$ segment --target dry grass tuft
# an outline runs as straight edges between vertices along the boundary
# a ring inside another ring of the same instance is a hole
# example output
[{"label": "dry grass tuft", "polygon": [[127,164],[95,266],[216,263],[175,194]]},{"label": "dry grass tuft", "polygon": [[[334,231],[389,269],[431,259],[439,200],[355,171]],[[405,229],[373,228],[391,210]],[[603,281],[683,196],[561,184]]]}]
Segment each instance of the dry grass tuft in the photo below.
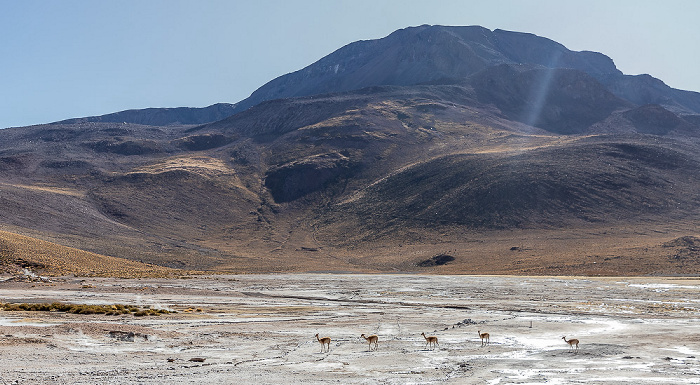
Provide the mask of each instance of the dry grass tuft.
[{"label": "dry grass tuft", "polygon": [[0,310],[9,311],[26,311],[49,312],[62,312],[74,314],[95,314],[114,315],[131,314],[136,317],[149,316],[159,316],[163,314],[177,313],[174,311],[170,311],[163,309],[139,308],[138,306],[118,304],[114,305],[98,305],[70,304],[55,302],[53,303],[0,303]]}]

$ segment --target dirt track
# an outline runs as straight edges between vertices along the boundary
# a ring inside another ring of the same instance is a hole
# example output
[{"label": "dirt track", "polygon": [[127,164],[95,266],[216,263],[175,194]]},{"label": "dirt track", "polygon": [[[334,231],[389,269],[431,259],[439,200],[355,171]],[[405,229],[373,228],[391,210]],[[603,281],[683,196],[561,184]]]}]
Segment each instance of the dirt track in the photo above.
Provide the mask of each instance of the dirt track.
[{"label": "dirt track", "polygon": [[[75,384],[192,383],[373,383],[400,384],[411,383],[498,384],[511,383],[700,384],[700,280],[648,278],[601,278],[387,275],[317,275],[291,274],[200,277],[174,280],[69,279],[47,283],[0,282],[0,302],[63,302],[94,304],[124,303],[178,310],[178,314],[146,317],[0,311],[0,384],[29,383]],[[379,334],[378,350],[371,352],[361,334]],[[322,353],[314,334],[331,337],[330,352]],[[420,332],[439,337],[439,347],[428,349]],[[561,336],[580,339],[580,351],[571,352]],[[490,332],[491,344],[482,347],[477,330]]]}]

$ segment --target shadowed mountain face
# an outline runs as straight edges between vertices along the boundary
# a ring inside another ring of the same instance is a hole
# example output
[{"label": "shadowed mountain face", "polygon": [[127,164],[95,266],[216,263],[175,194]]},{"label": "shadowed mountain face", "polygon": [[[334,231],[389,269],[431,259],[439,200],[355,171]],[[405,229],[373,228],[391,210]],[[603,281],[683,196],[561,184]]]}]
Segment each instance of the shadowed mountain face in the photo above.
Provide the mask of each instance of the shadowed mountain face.
[{"label": "shadowed mountain face", "polygon": [[[700,118],[691,112],[698,94],[664,88],[660,83],[622,75],[604,54],[570,51],[556,42],[532,35],[473,27],[422,27],[401,30],[381,40],[352,43],[305,69],[273,80],[237,106],[220,105],[202,109],[153,109],[124,112],[45,125],[0,130],[0,230],[17,232],[79,249],[171,267],[244,271],[409,270],[439,254],[456,258],[431,268],[460,266],[455,272],[469,272],[482,247],[522,252],[527,247],[500,244],[515,233],[536,234],[541,245],[532,262],[542,272],[548,268],[536,258],[560,258],[562,231],[579,236],[580,255],[571,250],[563,263],[583,267],[593,244],[614,263],[619,232],[679,237],[695,230],[700,200]],[[687,271],[689,261],[645,256],[654,260],[645,273]],[[506,254],[503,264],[522,262],[523,254]]]},{"label": "shadowed mountain face", "polygon": [[504,65],[489,68],[476,74],[469,80],[475,89],[480,102],[494,104],[510,119],[545,129],[552,132],[564,134],[583,133],[593,124],[606,118],[615,110],[631,106],[631,104],[615,96],[596,80],[585,72],[567,69],[529,69]]}]

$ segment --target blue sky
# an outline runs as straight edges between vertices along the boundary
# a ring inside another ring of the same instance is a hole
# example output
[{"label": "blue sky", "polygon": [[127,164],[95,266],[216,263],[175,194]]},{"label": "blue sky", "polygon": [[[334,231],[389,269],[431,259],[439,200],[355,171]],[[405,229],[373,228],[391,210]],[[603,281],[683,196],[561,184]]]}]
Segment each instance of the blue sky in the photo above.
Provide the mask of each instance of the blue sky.
[{"label": "blue sky", "polygon": [[605,53],[626,74],[649,73],[675,88],[700,91],[700,22],[700,1],[690,0],[649,1],[645,0],[500,0],[480,1],[458,0],[255,0],[245,1],[199,0],[184,1],[176,0],[0,0],[0,128],[45,123],[69,118],[103,114],[134,108],[191,106],[202,107],[219,102],[235,103],[275,77],[300,69],[350,42],[383,37],[400,28],[424,24],[473,25],[532,33],[558,41],[573,50],[589,50]]}]

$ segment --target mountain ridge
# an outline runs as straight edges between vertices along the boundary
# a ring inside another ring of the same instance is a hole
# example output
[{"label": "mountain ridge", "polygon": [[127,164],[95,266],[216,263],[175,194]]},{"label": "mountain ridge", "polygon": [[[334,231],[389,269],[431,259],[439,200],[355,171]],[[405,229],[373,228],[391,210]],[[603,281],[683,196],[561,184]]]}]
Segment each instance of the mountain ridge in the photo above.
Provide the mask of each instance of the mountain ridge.
[{"label": "mountain ridge", "polygon": [[162,108],[131,109],[103,115],[68,119],[52,123],[55,124],[75,124],[93,122],[122,123],[127,123],[157,126],[199,124],[206,123],[223,119],[233,114],[235,109],[235,104],[223,103],[217,103],[210,106],[199,108],[188,107]]}]

